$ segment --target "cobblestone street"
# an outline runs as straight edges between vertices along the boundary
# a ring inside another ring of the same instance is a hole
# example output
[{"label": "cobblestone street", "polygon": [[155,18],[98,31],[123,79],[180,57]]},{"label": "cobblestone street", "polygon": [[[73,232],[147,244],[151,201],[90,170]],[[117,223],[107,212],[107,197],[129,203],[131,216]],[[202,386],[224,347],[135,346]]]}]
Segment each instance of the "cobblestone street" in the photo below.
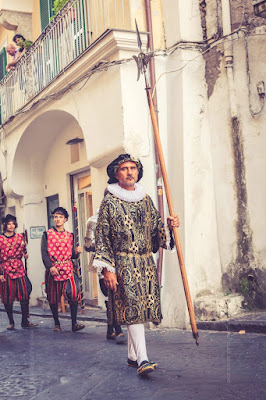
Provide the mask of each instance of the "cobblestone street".
[{"label": "cobblestone street", "polygon": [[190,331],[156,329],[147,331],[147,347],[151,360],[158,362],[159,366],[156,371],[145,378],[138,377],[134,368],[126,367],[127,347],[105,339],[106,325],[97,321],[85,322],[86,328],[77,334],[70,331],[70,322],[67,318],[61,320],[63,330],[59,333],[52,332],[53,322],[51,318],[31,317],[31,320],[39,324],[35,330],[24,330],[20,328],[20,315],[15,315],[16,329],[12,331],[6,331],[7,321],[5,313],[0,312],[0,333],[1,346],[0,355],[0,400],[10,400],[14,398],[44,400],[52,399],[93,400],[107,399],[116,400],[146,399],[201,400],[240,400],[244,399],[265,400],[265,363],[266,335],[253,333],[243,334],[223,332],[200,331],[200,347],[196,347]]}]

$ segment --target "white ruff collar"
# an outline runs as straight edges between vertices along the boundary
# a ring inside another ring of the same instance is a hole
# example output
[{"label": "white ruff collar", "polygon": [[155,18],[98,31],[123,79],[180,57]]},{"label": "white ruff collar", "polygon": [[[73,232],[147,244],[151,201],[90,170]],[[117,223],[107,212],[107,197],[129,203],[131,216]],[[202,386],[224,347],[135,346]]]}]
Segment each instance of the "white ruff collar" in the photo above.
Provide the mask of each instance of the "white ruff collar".
[{"label": "white ruff collar", "polygon": [[141,200],[146,196],[146,192],[145,187],[138,183],[135,183],[135,191],[131,191],[121,188],[118,183],[113,183],[115,184],[109,184],[107,188],[109,192],[118,198],[127,202],[136,202]]}]

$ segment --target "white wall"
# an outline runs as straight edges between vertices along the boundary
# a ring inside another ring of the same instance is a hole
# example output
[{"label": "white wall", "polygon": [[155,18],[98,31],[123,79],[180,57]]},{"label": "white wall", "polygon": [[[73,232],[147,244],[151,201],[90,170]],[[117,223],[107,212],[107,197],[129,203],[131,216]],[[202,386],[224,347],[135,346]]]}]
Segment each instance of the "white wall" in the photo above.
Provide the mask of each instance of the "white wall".
[{"label": "white wall", "polygon": [[166,43],[166,47],[171,47],[179,41],[184,40],[194,41],[198,41],[202,40],[202,33],[200,24],[200,20],[199,5],[197,1],[193,0],[188,0],[184,1],[180,0],[162,0],[162,6],[164,22],[165,36]]},{"label": "white wall", "polygon": [[32,13],[33,7],[33,1],[35,0],[1,0],[0,3],[0,9],[5,10],[16,11]]}]

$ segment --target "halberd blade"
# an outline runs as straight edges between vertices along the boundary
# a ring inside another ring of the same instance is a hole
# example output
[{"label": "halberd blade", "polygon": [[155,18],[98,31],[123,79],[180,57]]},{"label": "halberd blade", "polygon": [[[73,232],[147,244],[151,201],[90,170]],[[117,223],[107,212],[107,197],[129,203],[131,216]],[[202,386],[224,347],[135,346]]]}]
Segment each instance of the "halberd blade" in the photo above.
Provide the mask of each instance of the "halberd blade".
[{"label": "halberd blade", "polygon": [[138,46],[141,53],[142,51],[142,44],[139,31],[138,28],[137,22],[135,18],[135,22],[136,28],[137,36]]}]

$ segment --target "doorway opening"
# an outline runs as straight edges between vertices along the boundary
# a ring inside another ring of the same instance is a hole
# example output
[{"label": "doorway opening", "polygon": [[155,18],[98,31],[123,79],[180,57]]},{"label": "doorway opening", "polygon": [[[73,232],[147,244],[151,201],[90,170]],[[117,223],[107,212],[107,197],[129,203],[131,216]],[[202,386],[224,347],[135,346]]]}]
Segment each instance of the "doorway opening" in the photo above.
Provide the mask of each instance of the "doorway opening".
[{"label": "doorway opening", "polygon": [[[77,220],[73,221],[74,227],[74,233],[78,226],[79,243],[83,248],[84,244],[84,240],[86,233],[87,220],[93,215],[92,192],[91,177],[90,170],[86,170],[71,177],[72,184],[71,187],[73,203],[76,203],[77,211]],[[89,253],[84,250],[81,254],[80,260],[85,303],[91,305],[98,305],[97,271],[92,266],[93,253]]]}]

